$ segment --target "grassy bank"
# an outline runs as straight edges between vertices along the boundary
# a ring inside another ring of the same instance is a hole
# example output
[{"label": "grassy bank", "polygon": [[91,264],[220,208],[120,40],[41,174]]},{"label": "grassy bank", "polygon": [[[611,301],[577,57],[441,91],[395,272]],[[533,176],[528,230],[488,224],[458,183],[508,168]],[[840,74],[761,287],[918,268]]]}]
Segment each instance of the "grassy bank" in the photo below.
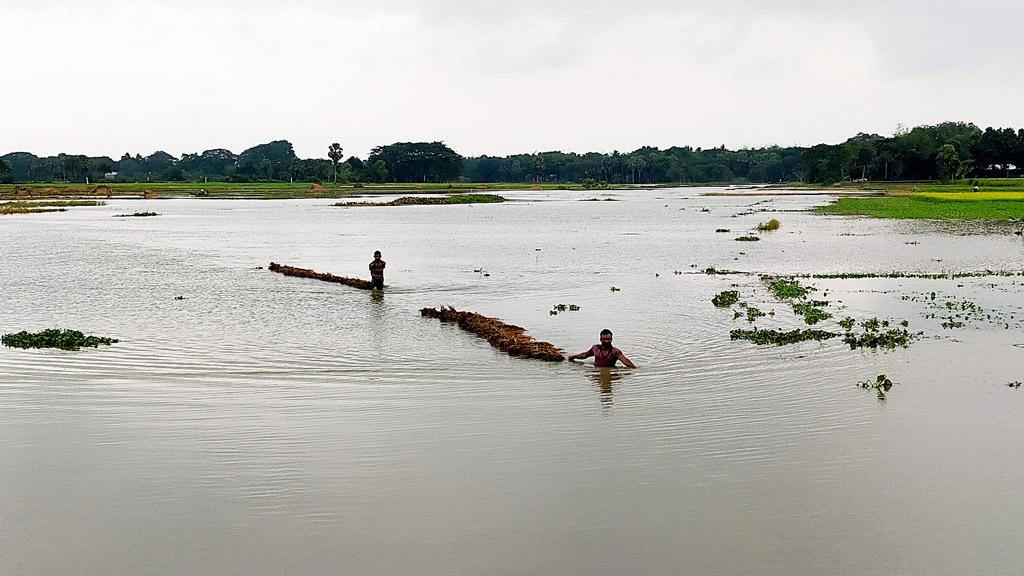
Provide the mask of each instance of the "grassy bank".
[{"label": "grassy bank", "polygon": [[88,200],[81,200],[79,201],[22,201],[0,202],[0,215],[13,214],[39,213],[63,211],[70,207],[103,205],[103,202]]},{"label": "grassy bank", "polygon": [[819,214],[858,215],[880,218],[962,220],[1003,220],[1024,218],[1024,179],[1008,178],[1004,179],[983,179],[943,183],[935,182],[909,183],[846,183],[827,188],[847,192],[854,190],[874,191],[883,190],[884,197],[846,197],[837,199],[834,203],[815,209]]}]

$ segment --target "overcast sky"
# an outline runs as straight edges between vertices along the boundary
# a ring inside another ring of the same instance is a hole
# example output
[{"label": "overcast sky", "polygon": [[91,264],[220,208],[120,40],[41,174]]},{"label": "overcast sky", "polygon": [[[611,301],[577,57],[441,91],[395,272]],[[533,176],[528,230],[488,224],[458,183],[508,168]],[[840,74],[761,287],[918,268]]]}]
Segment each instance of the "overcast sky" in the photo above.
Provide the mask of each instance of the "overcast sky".
[{"label": "overcast sky", "polygon": [[399,141],[442,140],[464,155],[547,151],[628,151],[643,145],[741,146],[800,145],[840,141],[861,131],[891,135],[896,127],[961,120],[987,126],[1024,127],[1024,47],[1018,27],[1024,20],[1022,0],[930,1],[741,0],[730,2],[650,0],[365,1],[329,0],[92,0],[0,0],[0,70],[0,154],[21,149],[45,156],[61,152],[118,157],[125,152],[148,154],[160,148],[175,155],[221,147],[236,151],[274,139],[290,139],[300,157],[324,157],[329,143],[339,141],[347,153],[363,156],[374,146]]}]

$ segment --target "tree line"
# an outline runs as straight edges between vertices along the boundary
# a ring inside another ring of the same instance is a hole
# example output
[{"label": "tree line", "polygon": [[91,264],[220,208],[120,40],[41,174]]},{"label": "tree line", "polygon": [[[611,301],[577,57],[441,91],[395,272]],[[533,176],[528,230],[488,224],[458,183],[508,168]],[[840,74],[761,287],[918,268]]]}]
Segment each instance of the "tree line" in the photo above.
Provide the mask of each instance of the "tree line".
[{"label": "tree line", "polygon": [[500,157],[493,156],[463,157],[442,142],[395,143],[374,148],[365,160],[355,156],[346,157],[339,142],[327,147],[326,158],[299,159],[289,141],[280,140],[254,146],[237,154],[221,148],[176,157],[161,150],[147,156],[124,154],[120,159],[64,154],[42,158],[23,151],[0,156],[0,182],[141,182],[145,181],[312,182],[501,182],[625,184],[731,182],[787,182],[832,183],[845,181],[950,180],[968,177],[1021,175],[1024,167],[1024,129],[990,128],[982,130],[972,123],[948,122],[935,125],[898,129],[892,137],[861,133],[839,144],[820,144],[809,147],[769,147],[740,149],[676,147],[662,149],[646,146],[630,152],[590,153],[541,152]]}]

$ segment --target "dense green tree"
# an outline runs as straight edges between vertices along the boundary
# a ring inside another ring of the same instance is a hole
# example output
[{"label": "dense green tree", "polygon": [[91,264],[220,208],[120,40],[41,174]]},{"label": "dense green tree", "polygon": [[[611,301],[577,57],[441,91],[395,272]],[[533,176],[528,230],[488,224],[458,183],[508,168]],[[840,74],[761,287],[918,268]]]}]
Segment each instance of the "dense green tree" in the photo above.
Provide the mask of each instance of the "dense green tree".
[{"label": "dense green tree", "polygon": [[399,143],[374,148],[369,155],[368,162],[372,167],[377,161],[384,161],[393,182],[443,182],[455,179],[461,175],[463,158],[449,147],[439,142]]}]

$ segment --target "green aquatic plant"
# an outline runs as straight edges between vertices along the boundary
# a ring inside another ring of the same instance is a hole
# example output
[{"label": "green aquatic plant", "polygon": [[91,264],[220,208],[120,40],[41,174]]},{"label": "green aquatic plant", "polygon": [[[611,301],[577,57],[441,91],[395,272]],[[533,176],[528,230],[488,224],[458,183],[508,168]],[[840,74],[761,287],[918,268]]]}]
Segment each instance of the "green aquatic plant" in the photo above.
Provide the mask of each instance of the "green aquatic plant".
[{"label": "green aquatic plant", "polygon": [[821,341],[839,336],[839,334],[827,331],[807,329],[796,329],[788,331],[781,331],[773,329],[759,329],[755,328],[750,330],[736,329],[730,331],[731,340],[742,339],[747,340],[759,345],[773,344],[778,346],[808,341]]},{"label": "green aquatic plant", "polygon": [[813,301],[804,303],[794,303],[792,306],[793,310],[804,318],[806,324],[813,325],[821,321],[832,317],[833,315],[822,309],[829,303],[825,301]]},{"label": "green aquatic plant", "polygon": [[113,216],[115,217],[153,217],[161,215],[155,212],[136,212],[131,214],[119,214]]},{"label": "green aquatic plant", "polygon": [[729,307],[738,302],[739,296],[739,291],[723,291],[711,299],[714,306],[722,308]]},{"label": "green aquatic plant", "polygon": [[764,312],[757,308],[749,305],[746,309],[746,316],[748,322],[753,323],[757,318],[767,316]]},{"label": "green aquatic plant", "polygon": [[761,277],[767,284],[769,289],[776,298],[783,300],[801,299],[806,297],[809,293],[816,290],[815,288],[801,285],[799,281],[793,278],[787,277]]},{"label": "green aquatic plant", "polygon": [[886,400],[886,393],[893,387],[894,383],[884,374],[879,374],[874,380],[858,381],[857,386],[867,390],[874,389],[877,393],[879,400],[883,402]]},{"label": "green aquatic plant", "polygon": [[837,323],[847,332],[851,332],[855,324],[855,319],[851,317],[847,317]]},{"label": "green aquatic plant", "polygon": [[907,348],[913,339],[923,333],[912,334],[905,328],[889,328],[890,322],[873,318],[860,322],[864,332],[858,334],[848,330],[844,335],[844,342],[849,345],[850,349],[867,348],[876,349],[880,348],[889,349],[894,349],[898,347]]},{"label": "green aquatic plant", "polygon": [[555,304],[549,312],[550,315],[556,315],[560,312],[573,311],[580,311],[580,306],[573,304]]},{"label": "green aquatic plant", "polygon": [[766,222],[761,223],[756,227],[760,231],[774,231],[778,229],[781,225],[780,221],[774,218]]},{"label": "green aquatic plant", "polygon": [[753,235],[746,235],[739,237],[735,238],[736,241],[749,242],[760,241],[760,237]]},{"label": "green aquatic plant", "polygon": [[25,331],[3,335],[0,339],[0,343],[9,347],[28,349],[33,348],[56,348],[71,351],[76,351],[83,347],[97,347],[101,345],[110,345],[118,342],[118,340],[105,337],[86,335],[80,331],[65,329],[47,329],[40,332],[32,333]]}]

